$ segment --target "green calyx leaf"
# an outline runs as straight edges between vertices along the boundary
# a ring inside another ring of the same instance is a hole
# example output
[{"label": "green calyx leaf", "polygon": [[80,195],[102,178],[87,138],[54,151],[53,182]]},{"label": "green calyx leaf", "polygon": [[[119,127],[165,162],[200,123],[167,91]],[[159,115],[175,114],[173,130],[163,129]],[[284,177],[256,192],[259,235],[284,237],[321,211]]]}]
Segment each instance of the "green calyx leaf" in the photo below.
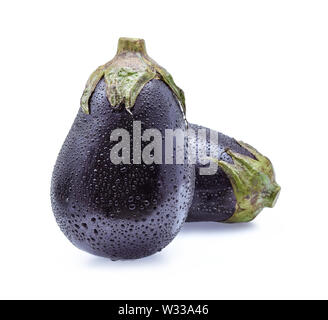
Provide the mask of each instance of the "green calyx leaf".
[{"label": "green calyx leaf", "polygon": [[84,113],[90,114],[89,101],[91,96],[100,80],[104,77],[106,84],[106,94],[110,104],[114,107],[124,104],[126,109],[129,110],[134,106],[137,97],[146,83],[155,78],[160,79],[168,85],[177,98],[180,104],[182,110],[185,116],[185,100],[183,91],[175,85],[172,77],[165,69],[161,67],[147,55],[143,39],[120,38],[116,55],[111,61],[104,65],[99,67],[95,72],[93,72],[88,80],[84,91],[81,98],[81,107]]},{"label": "green calyx leaf", "polygon": [[156,73],[155,73],[147,67],[143,70],[136,70],[132,68],[126,67],[115,67],[107,69],[104,75],[107,87],[106,92],[109,101],[112,106],[117,106],[124,103],[126,108],[128,109],[132,108],[135,102],[138,95],[145,84],[149,81],[155,77]]},{"label": "green calyx leaf", "polygon": [[100,66],[99,68],[92,73],[88,80],[81,98],[80,103],[82,109],[84,113],[89,114],[89,100],[98,83],[103,76],[104,76],[104,66]]},{"label": "green calyx leaf", "polygon": [[231,157],[233,161],[233,165],[222,160],[218,161],[219,166],[222,168],[229,178],[233,188],[236,199],[236,209],[232,217],[225,221],[229,223],[242,222],[248,222],[254,219],[264,207],[270,207],[272,208],[277,200],[281,188],[276,182],[273,168],[270,160],[261,154],[254,148],[247,144],[242,142],[237,142],[243,147],[253,154],[256,160],[238,153],[233,152],[229,149],[226,151]]}]

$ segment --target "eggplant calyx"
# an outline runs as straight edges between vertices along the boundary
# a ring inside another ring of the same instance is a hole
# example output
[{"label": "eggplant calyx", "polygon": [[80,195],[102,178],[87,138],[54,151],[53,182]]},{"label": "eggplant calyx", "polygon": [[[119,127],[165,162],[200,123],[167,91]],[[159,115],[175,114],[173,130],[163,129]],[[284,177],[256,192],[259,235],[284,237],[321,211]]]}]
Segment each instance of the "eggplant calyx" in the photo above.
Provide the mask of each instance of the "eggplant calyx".
[{"label": "eggplant calyx", "polygon": [[231,223],[240,222],[248,222],[254,219],[264,207],[273,207],[277,200],[281,188],[276,182],[273,167],[269,159],[261,154],[254,147],[242,142],[238,142],[241,146],[249,151],[256,159],[234,152],[229,149],[226,150],[227,154],[232,158],[233,164],[221,160],[217,162],[219,165],[227,175],[232,185],[236,199],[236,206],[234,214],[229,219],[223,222]]},{"label": "eggplant calyx", "polygon": [[128,112],[134,105],[137,97],[146,83],[153,79],[160,79],[168,85],[177,98],[184,116],[186,111],[185,104],[185,99],[183,91],[175,84],[171,75],[162,67],[149,57],[146,51],[144,39],[126,38],[119,38],[118,47],[116,55],[112,60],[96,69],[91,75],[88,80],[81,98],[80,104],[84,113],[90,114],[89,101],[99,81],[104,78],[106,85],[106,94],[109,102],[114,107],[124,104]]}]

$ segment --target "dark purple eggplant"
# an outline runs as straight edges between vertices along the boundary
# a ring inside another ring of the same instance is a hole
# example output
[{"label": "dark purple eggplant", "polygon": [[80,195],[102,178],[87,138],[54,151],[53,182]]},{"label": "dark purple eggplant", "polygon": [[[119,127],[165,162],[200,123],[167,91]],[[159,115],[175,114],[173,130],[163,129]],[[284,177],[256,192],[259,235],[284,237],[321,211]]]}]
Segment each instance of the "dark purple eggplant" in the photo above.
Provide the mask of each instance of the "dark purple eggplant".
[{"label": "dark purple eggplant", "polygon": [[[264,207],[273,207],[278,197],[280,190],[280,186],[276,183],[274,171],[271,162],[250,145],[240,142],[221,133],[213,131],[218,137],[218,145],[212,145],[216,157],[210,161],[215,161],[218,165],[218,171],[213,175],[200,175],[199,169],[208,166],[201,163],[197,157],[196,172],[195,189],[193,201],[186,222],[206,221],[225,222],[248,222],[254,219]],[[194,149],[205,147],[209,155],[210,147],[210,129],[193,124],[189,124],[190,128],[197,132],[201,129],[206,129],[207,133],[207,138],[201,136],[191,137],[189,141]]]},{"label": "dark purple eggplant", "polygon": [[[146,53],[144,41],[140,39],[120,38],[117,53],[113,60],[97,69],[89,79],[81,99],[81,107],[63,145],[54,168],[51,187],[51,198],[54,214],[59,227],[70,241],[79,248],[93,254],[111,258],[112,260],[141,258],[158,252],[170,243],[179,231],[186,218],[192,199],[194,187],[194,167],[188,164],[131,164],[138,156],[132,154],[132,138],[130,147],[131,155],[130,164],[112,164],[109,153],[117,142],[111,141],[110,136],[116,128],[124,128],[132,136],[134,121],[141,121],[142,130],[156,127],[163,135],[166,128],[186,130],[184,99],[183,91],[175,85],[169,73],[154,62]],[[142,142],[141,148],[150,143]]]}]

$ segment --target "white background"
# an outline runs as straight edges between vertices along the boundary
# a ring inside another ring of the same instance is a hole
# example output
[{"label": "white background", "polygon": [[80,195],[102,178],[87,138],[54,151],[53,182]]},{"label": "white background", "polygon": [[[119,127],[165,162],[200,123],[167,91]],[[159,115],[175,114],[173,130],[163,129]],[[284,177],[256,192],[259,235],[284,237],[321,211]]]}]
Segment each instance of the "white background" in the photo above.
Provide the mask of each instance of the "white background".
[{"label": "white background", "polygon": [[[31,1],[2,1],[0,5],[0,86],[1,90],[0,225],[0,298],[169,299],[208,299],[327,298],[328,273],[327,146],[328,76],[328,7],[327,1],[153,1]],[[265,209],[253,223],[241,225],[209,223],[186,225],[174,241],[160,253],[142,260],[116,262],[92,256],[73,247],[57,227],[51,210],[49,193],[51,174],[59,150],[79,108],[79,100],[87,78],[95,68],[111,59],[115,53],[117,41],[120,36],[145,38],[149,55],[166,68],[186,94],[188,120],[213,128],[251,144],[273,161],[278,183],[283,187],[275,209]]]}]

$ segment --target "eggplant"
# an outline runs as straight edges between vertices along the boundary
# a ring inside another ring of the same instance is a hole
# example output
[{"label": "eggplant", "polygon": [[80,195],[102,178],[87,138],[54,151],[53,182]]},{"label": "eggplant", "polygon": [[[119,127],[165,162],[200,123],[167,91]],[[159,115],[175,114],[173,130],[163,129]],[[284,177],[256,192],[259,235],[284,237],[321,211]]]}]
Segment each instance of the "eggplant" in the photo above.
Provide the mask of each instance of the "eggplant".
[{"label": "eggplant", "polygon": [[212,144],[214,158],[209,157],[210,161],[214,161],[218,165],[216,173],[212,175],[200,175],[199,169],[209,165],[201,163],[199,156],[197,157],[196,170],[196,176],[194,197],[188,215],[187,222],[209,221],[234,223],[241,222],[248,222],[254,219],[264,207],[273,207],[278,199],[280,187],[275,180],[275,175],[273,167],[269,159],[261,154],[253,147],[240,141],[238,142],[234,139],[216,131],[194,124],[189,124],[190,128],[196,133],[206,129],[206,136],[200,135],[188,137],[193,149],[197,149],[205,148],[209,155],[210,145],[210,132],[217,136],[218,144]]},{"label": "eggplant", "polygon": [[[170,74],[147,55],[143,39],[120,38],[116,55],[111,61],[100,67],[90,76],[81,99],[81,106],[59,154],[53,171],[51,187],[51,203],[56,220],[63,233],[75,246],[92,254],[109,258],[113,260],[142,258],[156,253],[169,244],[178,233],[186,218],[192,201],[195,179],[194,167],[186,162],[179,164],[143,163],[131,139],[128,146],[122,147],[117,154],[121,156],[121,163],[112,164],[111,153],[118,145],[119,138],[123,141],[123,136],[112,136],[117,128],[122,128],[134,138],[135,131],[155,128],[163,135],[166,128],[186,130],[184,91],[176,86]],[[140,141],[140,150],[152,142]]]}]

